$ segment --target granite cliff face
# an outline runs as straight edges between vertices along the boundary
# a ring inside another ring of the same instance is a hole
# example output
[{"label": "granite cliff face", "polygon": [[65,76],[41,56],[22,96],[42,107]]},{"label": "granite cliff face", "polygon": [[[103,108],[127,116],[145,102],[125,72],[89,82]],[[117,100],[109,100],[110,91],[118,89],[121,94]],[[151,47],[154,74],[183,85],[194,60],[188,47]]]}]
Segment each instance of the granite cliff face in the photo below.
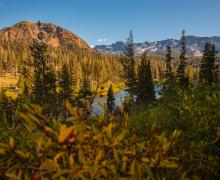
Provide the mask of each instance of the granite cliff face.
[{"label": "granite cliff face", "polygon": [[53,47],[64,46],[69,46],[76,47],[81,49],[85,49],[91,51],[93,51],[92,50],[88,44],[83,40],[75,34],[68,30],[51,23],[40,23],[40,26],[36,23],[29,21],[22,21],[10,27],[5,28],[0,30],[0,40],[6,42],[17,42],[28,43],[32,42],[33,39],[37,38],[37,36],[40,31],[43,32],[45,41],[47,43]]}]

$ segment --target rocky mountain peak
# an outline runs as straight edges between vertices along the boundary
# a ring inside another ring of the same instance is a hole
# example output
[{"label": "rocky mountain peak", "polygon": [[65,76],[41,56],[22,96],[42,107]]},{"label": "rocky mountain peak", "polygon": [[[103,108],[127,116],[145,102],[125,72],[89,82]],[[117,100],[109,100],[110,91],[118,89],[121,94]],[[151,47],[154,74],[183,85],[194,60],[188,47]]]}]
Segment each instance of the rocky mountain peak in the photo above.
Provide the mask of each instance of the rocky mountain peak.
[{"label": "rocky mountain peak", "polygon": [[71,46],[92,51],[92,50],[88,44],[83,40],[75,34],[68,30],[54,24],[50,23],[40,23],[40,25],[31,21],[22,21],[10,27],[5,28],[0,30],[0,40],[2,40],[12,42],[17,41],[15,42],[30,43],[33,39],[37,38],[37,36],[39,32],[43,32],[45,38],[45,42],[46,42],[53,47],[64,46]]}]

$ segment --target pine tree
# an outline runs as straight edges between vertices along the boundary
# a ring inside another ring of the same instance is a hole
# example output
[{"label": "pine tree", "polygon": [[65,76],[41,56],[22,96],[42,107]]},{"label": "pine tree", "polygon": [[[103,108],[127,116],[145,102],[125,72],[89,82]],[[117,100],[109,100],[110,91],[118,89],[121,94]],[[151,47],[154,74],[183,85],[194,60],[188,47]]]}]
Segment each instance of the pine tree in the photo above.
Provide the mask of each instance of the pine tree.
[{"label": "pine tree", "polygon": [[213,42],[212,47],[212,53],[211,60],[212,58],[211,62],[213,63],[210,64],[210,68],[211,68],[214,75],[213,74],[214,78],[214,81],[212,82],[217,83],[219,82],[219,65],[217,64],[216,66],[215,62],[217,61],[217,57],[216,56],[218,52],[218,50],[217,52],[214,44]]},{"label": "pine tree", "polygon": [[111,84],[108,90],[107,97],[107,112],[111,114],[114,112],[115,106],[115,100],[112,86]]},{"label": "pine tree", "polygon": [[67,63],[63,64],[61,71],[60,84],[59,82],[61,89],[61,98],[62,102],[68,99],[69,100],[71,99],[72,89],[72,82],[71,73],[70,71]]},{"label": "pine tree", "polygon": [[166,55],[166,68],[165,77],[169,79],[170,79],[172,72],[171,62],[172,58],[171,53],[171,48],[168,44],[166,47],[167,52]]},{"label": "pine tree", "polygon": [[47,102],[55,103],[56,99],[56,75],[54,70],[52,69],[50,69],[45,75],[44,77],[45,81],[45,86],[46,84],[45,88],[46,90]]},{"label": "pine tree", "polygon": [[58,115],[58,110],[57,105],[58,101],[57,101],[56,84],[56,76],[55,72],[51,67],[44,76],[45,84],[46,95],[47,99],[46,97],[46,102],[44,102],[44,106],[45,106],[44,112],[48,115],[50,115],[54,117],[57,115]]},{"label": "pine tree", "polygon": [[175,88],[177,84],[176,85],[176,81],[174,75],[172,71],[171,60],[173,59],[172,56],[171,48],[168,44],[166,47],[167,54],[166,52],[166,58],[165,62],[166,60],[165,76],[165,80],[163,84],[163,96],[167,96],[168,97],[172,96],[174,97],[176,93],[176,88]]},{"label": "pine tree", "polygon": [[133,35],[131,30],[127,39],[124,51],[124,55],[122,56],[121,61],[123,68],[123,77],[125,81],[125,83],[128,89],[128,91],[133,100],[136,93],[136,82],[135,65],[135,59],[134,52],[135,54],[134,48]]},{"label": "pine tree", "polygon": [[25,95],[23,96],[28,97],[29,93],[28,82],[29,77],[28,79],[28,71],[26,67],[27,66],[23,66],[23,69],[21,75],[19,77],[17,84],[18,87],[22,89],[22,95]]},{"label": "pine tree", "polygon": [[185,74],[185,70],[186,66],[185,62],[186,60],[186,48],[185,39],[186,39],[185,35],[185,31],[183,29],[182,34],[182,36],[180,41],[181,47],[181,53],[179,59],[180,59],[180,63],[178,68],[177,71],[177,78],[178,82],[181,87],[185,87],[188,86],[188,79]]},{"label": "pine tree", "polygon": [[79,66],[78,68],[77,64],[74,59],[70,59],[69,63],[69,67],[71,76],[71,82],[73,91],[77,89],[78,83],[78,81],[80,80],[79,76],[80,76],[79,72],[80,74],[79,70],[80,72]]},{"label": "pine tree", "polygon": [[155,99],[155,92],[153,83],[153,79],[152,77],[150,61],[147,60],[147,56],[146,52],[142,54],[141,58],[141,62],[138,68],[138,77],[137,94],[137,101],[140,103],[148,103]]},{"label": "pine tree", "polygon": [[217,53],[215,49],[215,45],[211,43],[206,43],[205,46],[204,51],[203,58],[201,62],[200,73],[199,72],[200,78],[200,80],[202,84],[206,83],[211,84],[215,82],[217,78],[217,69],[215,63],[216,59],[216,55]]},{"label": "pine tree", "polygon": [[93,95],[89,81],[87,77],[88,76],[84,76],[81,88],[79,92],[78,101],[79,104],[78,105],[83,108],[87,110],[85,111],[89,111],[91,110],[92,102],[93,104],[93,99],[92,95]]},{"label": "pine tree", "polygon": [[80,92],[82,93],[83,97],[91,96],[92,94],[91,87],[89,82],[87,78],[85,78],[84,77],[83,82]]},{"label": "pine tree", "polygon": [[33,93],[33,101],[36,103],[40,104],[44,104],[47,100],[47,95],[46,97],[47,92],[46,85],[45,76],[48,70],[48,67],[49,57],[47,54],[47,44],[43,42],[43,34],[41,33],[38,34],[38,39],[35,39],[30,47],[32,58],[33,56],[33,62],[34,74]]},{"label": "pine tree", "polygon": [[79,94],[80,92],[81,97],[84,98],[88,98],[93,95],[92,94],[90,83],[87,77],[84,77],[83,80],[81,88]]}]

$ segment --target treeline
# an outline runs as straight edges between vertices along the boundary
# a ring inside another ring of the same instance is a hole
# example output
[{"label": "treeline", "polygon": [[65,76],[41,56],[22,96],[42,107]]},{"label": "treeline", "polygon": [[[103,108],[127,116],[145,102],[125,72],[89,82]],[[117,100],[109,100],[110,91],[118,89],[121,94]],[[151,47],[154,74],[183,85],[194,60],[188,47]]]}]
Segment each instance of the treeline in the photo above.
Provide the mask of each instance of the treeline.
[{"label": "treeline", "polygon": [[[112,88],[111,84],[124,83],[131,98],[129,103],[127,103],[128,109],[134,104],[147,104],[155,100],[155,82],[159,82],[163,86],[172,86],[167,84],[167,78],[171,83],[176,83],[185,88],[195,87],[208,80],[210,85],[218,81],[219,72],[217,64],[217,58],[214,44],[207,43],[204,48],[204,56],[201,61],[201,67],[192,68],[189,62],[191,62],[186,55],[185,32],[183,31],[181,39],[181,53],[179,57],[172,57],[172,50],[170,46],[167,46],[167,52],[166,57],[157,57],[147,56],[146,51],[140,58],[135,56],[134,49],[134,45],[132,32],[130,32],[123,55],[119,56],[106,54],[91,53],[80,51],[71,52],[70,49],[52,49],[45,43],[43,34],[41,32],[29,47],[23,47],[24,49],[17,52],[22,52],[15,61],[22,67],[18,81],[18,85],[21,90],[15,104],[13,99],[9,101],[16,106],[10,111],[19,106],[19,102],[23,102],[28,97],[29,101],[43,106],[45,113],[51,117],[60,115],[61,114],[65,117],[67,114],[64,105],[58,108],[58,104],[62,104],[68,99],[75,107],[83,107],[88,114],[92,112],[92,104],[97,92],[103,92],[99,88],[104,84],[108,87]],[[112,112],[116,109],[113,102],[109,102],[112,106],[109,111]],[[7,98],[2,90],[2,99]],[[13,112],[10,112],[11,118],[13,120]],[[109,89],[110,94],[114,92]],[[6,60],[10,61],[11,57]],[[108,95],[113,99],[112,95]]]},{"label": "treeline", "polygon": [[[67,99],[74,107],[83,108],[86,116],[90,114],[92,110],[92,103],[101,85],[108,87],[112,84],[119,84],[122,82],[121,77],[121,73],[122,67],[119,60],[119,57],[115,55],[94,53],[73,48],[61,49],[51,49],[44,40],[44,35],[40,32],[37,39],[34,40],[28,47],[24,46],[22,50],[18,52],[19,58],[12,58],[10,57],[6,58],[6,62],[2,61],[2,62],[8,65],[2,68],[6,75],[8,71],[16,70],[14,68],[12,59],[21,66],[19,78],[17,85],[20,89],[18,96],[15,100],[5,95],[4,89],[2,89],[0,101],[1,109],[1,120],[10,122],[13,127],[15,115],[17,110],[21,111],[20,106],[23,103],[28,101],[42,106],[44,114],[51,118],[57,117],[64,118],[69,115],[64,107],[64,103]],[[8,48],[5,52],[14,55]],[[15,51],[22,46],[14,47],[14,51]],[[12,46],[6,46],[7,48]]]},{"label": "treeline", "polygon": [[[97,77],[101,82],[107,79],[110,81],[107,84],[108,88],[111,83],[118,84],[122,83],[121,76],[121,71],[122,67],[119,61],[120,57],[116,55],[100,53],[94,50],[94,52],[88,51],[74,47],[69,46],[63,47],[52,48],[51,46],[47,46],[47,53],[50,57],[50,63],[55,70],[57,76],[63,64],[67,63],[72,71],[74,71],[75,80],[75,84],[79,87],[83,80],[83,76],[84,72],[83,67],[88,65],[91,72],[89,75],[89,79],[91,83],[92,88],[95,88]],[[18,76],[22,75],[23,69],[25,66],[31,72],[29,64],[33,61],[33,57],[31,56],[30,43],[17,41],[10,42],[3,39],[0,42],[0,76]],[[163,73],[166,67],[165,60],[164,56],[156,56],[150,55],[148,56],[151,61],[152,75],[154,80],[160,81],[164,79]],[[189,57],[187,63],[189,66],[186,73],[189,73],[189,77],[192,81],[198,71],[199,64],[193,62],[200,62],[195,58]],[[173,69],[177,69],[178,57],[175,57],[176,61],[172,62]],[[22,86],[22,76],[21,78],[21,85],[19,81],[18,86]],[[34,73],[30,72],[29,75]],[[134,57],[138,59],[140,57]],[[33,76],[29,76],[30,78]],[[135,65],[138,66],[138,64]]]},{"label": "treeline", "polygon": [[[92,111],[91,106],[95,96],[95,91],[99,88],[100,84],[104,84],[108,86],[109,83],[119,83],[121,82],[119,73],[121,73],[119,60],[116,60],[120,57],[110,55],[94,54],[75,52],[78,57],[69,57],[67,61],[55,62],[53,57],[50,53],[50,48],[44,41],[43,33],[39,33],[38,36],[29,47],[31,58],[22,62],[22,70],[18,81],[18,85],[21,90],[16,100],[13,100],[5,96],[4,90],[2,90],[1,103],[2,101],[2,118],[5,115],[12,120],[14,116],[15,109],[19,108],[19,104],[27,100],[31,102],[42,106],[46,115],[52,118],[57,116],[65,117],[68,115],[64,107],[64,103],[67,99],[74,105],[85,109],[88,114]],[[9,108],[7,104],[12,104],[13,108]],[[6,111],[11,111],[7,113]]]},{"label": "treeline", "polygon": [[[75,84],[79,87],[83,80],[84,68],[86,65],[90,71],[88,77],[91,83],[92,88],[96,86],[96,80],[101,81],[108,79],[110,84],[111,83],[119,84],[121,82],[120,77],[121,66],[118,60],[119,58],[118,56],[109,54],[103,54],[96,52],[92,52],[83,50],[76,47],[61,47],[53,48],[47,45],[47,49],[46,53],[50,56],[50,66],[53,66],[57,76],[61,69],[63,64],[67,63],[69,67],[74,74]],[[33,60],[33,56],[31,54],[30,43],[14,42],[2,41],[0,44],[0,76],[8,76],[6,75],[14,76],[18,76],[22,75],[24,68],[28,69],[29,73],[29,78],[32,78],[32,69],[30,65]],[[22,85],[18,83],[18,87]]]},{"label": "treeline", "polygon": [[[83,66],[90,64],[89,65],[91,70],[90,79],[92,82],[96,77],[95,73],[96,66],[99,66],[100,75],[99,79],[103,80],[107,78],[111,81],[116,84],[122,82],[120,76],[121,69],[121,65],[119,61],[119,55],[107,54],[97,52],[99,51],[90,52],[81,50],[75,47],[68,47],[70,48],[62,47],[53,48],[48,45],[47,52],[51,59],[51,64],[53,64],[56,73],[61,69],[62,65],[66,63],[70,65],[70,68],[77,68],[76,72],[79,75],[76,77],[78,86],[82,82]],[[25,66],[30,62],[31,62],[33,57],[31,55],[30,44],[18,42],[7,42],[2,41],[0,44],[0,75],[4,76],[8,75],[13,76],[20,76],[22,73],[24,65]],[[164,56],[149,56],[152,62],[151,63],[154,72],[153,77],[154,79],[159,81],[163,78],[162,74],[165,68]],[[71,67],[74,65],[76,67]]]},{"label": "treeline", "polygon": [[[180,88],[186,89],[192,87],[197,87],[206,83],[210,84],[217,84],[219,80],[219,67],[217,63],[217,52],[213,43],[207,42],[204,48],[204,54],[200,64],[201,64],[195,72],[191,72],[186,53],[185,31],[183,31],[182,36],[180,41],[181,45],[181,51],[180,55],[178,59],[172,57],[172,50],[170,46],[167,46],[167,53],[165,59],[163,70],[160,74],[160,80],[166,83],[171,81],[176,83]],[[135,95],[137,100],[141,99],[146,102],[145,96],[149,96],[148,99],[153,100],[155,94],[153,84],[153,74],[151,69],[156,70],[150,66],[152,62],[145,52],[142,55],[140,60],[136,63],[137,59],[135,58],[133,36],[131,31],[127,40],[125,49],[124,54],[121,58],[123,69],[122,75],[127,88],[132,100],[133,100]]]}]

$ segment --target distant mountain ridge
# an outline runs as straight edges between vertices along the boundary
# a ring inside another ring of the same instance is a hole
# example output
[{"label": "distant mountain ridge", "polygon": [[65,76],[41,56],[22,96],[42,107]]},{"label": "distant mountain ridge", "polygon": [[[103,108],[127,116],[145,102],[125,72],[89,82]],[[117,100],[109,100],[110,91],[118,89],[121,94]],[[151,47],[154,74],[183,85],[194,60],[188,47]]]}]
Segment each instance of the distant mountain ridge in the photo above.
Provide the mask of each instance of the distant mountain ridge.
[{"label": "distant mountain ridge", "polygon": [[33,39],[37,38],[37,36],[40,31],[43,32],[44,36],[44,40],[53,47],[66,46],[76,47],[81,49],[85,49],[91,51],[92,51],[92,48],[83,40],[75,34],[70,31],[66,29],[51,23],[40,23],[40,26],[38,26],[38,23],[35,23],[31,21],[22,21],[10,27],[5,27],[7,28],[0,29],[0,40],[4,42],[9,42],[11,43],[16,42],[20,42],[24,44],[28,44],[28,43],[32,42]]},{"label": "distant mountain ridge", "polygon": [[[170,45],[172,49],[174,55],[178,55],[180,52],[180,40],[174,39],[167,39],[165,40],[157,41],[153,42],[135,43],[135,50],[136,54],[140,54],[145,51],[146,51],[151,54],[155,54],[164,55],[166,51],[166,45]],[[206,37],[190,36],[186,36],[186,43],[187,55],[194,56],[202,56],[205,43],[208,42],[213,42],[215,45],[219,55],[220,53],[220,36]],[[102,52],[109,52],[119,54],[123,53],[123,50],[125,46],[124,42],[120,41],[117,42],[110,45],[96,45],[94,48]]]}]

